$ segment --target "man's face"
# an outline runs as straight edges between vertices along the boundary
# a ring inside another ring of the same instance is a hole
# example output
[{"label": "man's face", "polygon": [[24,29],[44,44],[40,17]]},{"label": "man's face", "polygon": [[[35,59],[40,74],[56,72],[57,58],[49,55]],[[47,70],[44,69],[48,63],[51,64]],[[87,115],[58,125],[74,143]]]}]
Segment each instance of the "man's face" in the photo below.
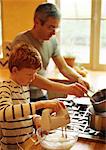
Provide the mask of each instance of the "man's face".
[{"label": "man's face", "polygon": [[55,35],[57,28],[58,30],[60,20],[52,17],[49,17],[47,21],[42,25],[40,19],[39,22],[37,30],[39,35],[39,36],[41,40],[48,40],[53,36],[51,35]]}]

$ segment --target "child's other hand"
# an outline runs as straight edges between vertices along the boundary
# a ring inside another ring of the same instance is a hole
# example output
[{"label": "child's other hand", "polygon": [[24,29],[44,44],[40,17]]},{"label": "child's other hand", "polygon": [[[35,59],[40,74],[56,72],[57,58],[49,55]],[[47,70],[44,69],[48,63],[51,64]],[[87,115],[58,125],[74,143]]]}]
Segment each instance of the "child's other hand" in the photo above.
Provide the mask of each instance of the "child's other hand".
[{"label": "child's other hand", "polygon": [[40,128],[41,126],[41,116],[39,115],[34,115],[33,118],[34,125],[36,129]]},{"label": "child's other hand", "polygon": [[63,102],[58,101],[57,99],[52,99],[54,100],[49,100],[45,101],[45,108],[50,108],[54,111],[52,112],[57,112],[61,109],[63,109],[61,108],[65,109],[65,104],[64,106]]}]

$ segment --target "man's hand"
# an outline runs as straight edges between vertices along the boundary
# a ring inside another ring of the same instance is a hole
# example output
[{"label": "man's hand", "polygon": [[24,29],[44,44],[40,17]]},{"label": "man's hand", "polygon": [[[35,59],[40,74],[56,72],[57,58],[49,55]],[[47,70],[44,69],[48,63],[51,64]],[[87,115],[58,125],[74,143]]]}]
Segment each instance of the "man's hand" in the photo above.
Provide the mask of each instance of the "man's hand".
[{"label": "man's hand", "polygon": [[90,87],[89,83],[82,77],[79,77],[78,79],[78,83],[82,84],[85,88],[89,89]]},{"label": "man's hand", "polygon": [[33,122],[36,129],[41,127],[41,116],[39,115],[34,115],[33,118]]},{"label": "man's hand", "polygon": [[82,85],[78,83],[74,83],[70,85],[69,85],[68,89],[69,87],[69,93],[70,95],[74,95],[78,97],[83,97],[86,92],[87,94],[87,88],[86,88]]}]

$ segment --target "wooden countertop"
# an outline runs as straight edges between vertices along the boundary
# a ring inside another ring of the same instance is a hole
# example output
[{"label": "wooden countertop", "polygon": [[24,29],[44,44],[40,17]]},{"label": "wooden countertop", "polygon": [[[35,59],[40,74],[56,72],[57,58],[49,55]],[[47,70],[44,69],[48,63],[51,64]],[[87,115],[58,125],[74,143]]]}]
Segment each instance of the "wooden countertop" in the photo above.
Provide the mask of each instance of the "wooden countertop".
[{"label": "wooden countertop", "polygon": [[[85,140],[78,140],[77,143],[69,150],[106,150],[106,144],[102,143],[96,142]],[[33,147],[33,150],[43,150],[45,149],[41,148],[40,144],[35,147]]]},{"label": "wooden countertop", "polygon": [[106,150],[106,144],[97,142],[95,142],[87,140],[83,139],[85,140],[78,140],[78,142],[70,149],[73,150]]},{"label": "wooden countertop", "polygon": [[[106,88],[106,83],[105,85],[106,81],[106,71],[92,71],[88,70],[87,80],[93,85],[90,86],[93,86],[93,89],[99,89]],[[69,81],[60,73],[59,73],[58,69],[51,69],[53,70],[48,70],[47,73],[47,78],[51,79],[55,81],[59,81],[64,83],[68,83]],[[0,68],[0,81],[4,80],[9,78],[9,70],[6,68]],[[74,81],[72,78],[72,82]]]},{"label": "wooden countertop", "polygon": [[[106,150],[106,144],[102,143],[96,142],[85,140],[78,140],[77,143],[69,150]],[[33,148],[29,150],[44,150],[40,145],[39,143],[37,146],[31,147]],[[30,143],[27,144],[30,145]]]},{"label": "wooden countertop", "polygon": [[[78,142],[69,150],[106,150],[106,144],[102,143],[99,143],[85,140],[78,140]],[[40,145],[38,145],[34,148],[32,149],[35,150],[44,150],[43,147],[42,149]],[[29,144],[30,144],[30,143],[29,142]]]}]

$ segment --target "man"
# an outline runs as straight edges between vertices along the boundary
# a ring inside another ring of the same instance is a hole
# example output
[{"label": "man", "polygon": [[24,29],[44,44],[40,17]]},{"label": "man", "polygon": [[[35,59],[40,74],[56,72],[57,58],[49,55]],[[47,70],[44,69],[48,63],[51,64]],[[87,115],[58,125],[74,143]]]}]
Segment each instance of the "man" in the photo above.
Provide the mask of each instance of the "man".
[{"label": "man", "polygon": [[[80,83],[86,87],[87,89],[89,86],[89,84],[83,79],[81,75],[80,75],[73,69],[67,65],[64,59],[61,55],[59,50],[58,43],[57,43],[55,35],[56,29],[58,29],[60,21],[60,15],[59,11],[54,4],[48,3],[44,3],[40,5],[39,5],[35,11],[34,16],[34,23],[33,28],[18,35],[16,37],[13,41],[12,46],[13,47],[18,44],[16,43],[22,42],[22,41],[32,45],[34,47],[38,50],[41,55],[43,64],[43,67],[41,71],[39,71],[40,76],[39,74],[36,78],[38,78],[32,82],[33,85],[44,89],[53,91],[64,92],[68,94],[73,94],[77,96],[83,96],[84,93],[83,90],[78,87],[77,84],[73,84],[73,91],[72,88],[70,90],[70,85],[66,85],[58,83],[55,83],[45,78],[44,79],[46,69],[49,63],[50,58],[52,58],[59,70],[64,76],[70,80],[72,79],[72,76],[75,80],[75,81]],[[42,99],[47,99],[46,95],[44,95],[43,91],[40,89],[31,86],[31,101],[34,101]],[[66,91],[65,89],[66,87]]]}]

